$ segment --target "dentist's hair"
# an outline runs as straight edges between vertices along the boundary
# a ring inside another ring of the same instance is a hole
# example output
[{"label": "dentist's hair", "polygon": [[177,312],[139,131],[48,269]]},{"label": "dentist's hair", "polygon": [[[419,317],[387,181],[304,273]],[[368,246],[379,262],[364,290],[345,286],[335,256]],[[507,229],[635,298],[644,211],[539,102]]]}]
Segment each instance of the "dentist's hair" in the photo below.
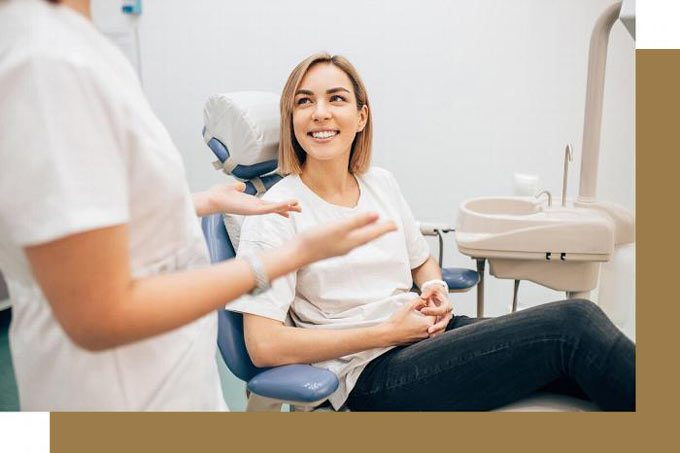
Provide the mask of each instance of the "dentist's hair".
[{"label": "dentist's hair", "polygon": [[348,170],[354,174],[361,174],[367,171],[370,165],[372,142],[372,115],[365,87],[356,69],[346,58],[324,52],[320,52],[309,56],[295,67],[291,73],[284,87],[281,97],[280,103],[281,121],[280,125],[281,135],[278,154],[279,166],[278,170],[280,174],[285,175],[293,173],[300,174],[306,158],[306,153],[297,140],[293,128],[293,114],[295,93],[296,93],[302,80],[312,66],[323,63],[333,65],[345,72],[352,83],[357,106],[359,110],[365,105],[369,109],[365,127],[357,133],[352,144]]}]

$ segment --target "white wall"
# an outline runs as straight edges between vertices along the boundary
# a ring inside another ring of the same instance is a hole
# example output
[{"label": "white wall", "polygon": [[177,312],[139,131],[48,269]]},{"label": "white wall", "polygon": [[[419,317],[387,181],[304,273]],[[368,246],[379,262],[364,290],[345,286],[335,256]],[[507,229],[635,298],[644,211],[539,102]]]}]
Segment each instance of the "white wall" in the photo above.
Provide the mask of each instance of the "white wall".
[{"label": "white wall", "polygon": [[[142,80],[151,103],[183,154],[191,187],[197,191],[225,177],[212,169],[210,155],[201,138],[203,102],[212,93],[247,89],[280,91],[290,70],[306,55],[321,49],[345,55],[357,66],[367,86],[375,119],[374,163],[394,172],[418,219],[454,223],[459,202],[472,196],[512,194],[515,172],[538,174],[556,198],[561,191],[564,146],[571,142],[576,156],[570,170],[569,195],[577,194],[583,119],[588,41],[595,19],[613,0],[443,0],[407,1],[345,0],[341,2],[295,1],[145,0],[143,15],[137,20],[120,16],[110,0],[94,0],[95,21],[103,30],[129,30],[138,24]],[[635,209],[634,41],[619,22],[612,31],[609,49],[601,146],[598,197]],[[512,281],[487,279],[487,315],[504,314],[511,299]],[[561,294],[523,282],[519,296],[523,306],[558,298]],[[473,266],[471,260],[457,253],[452,237],[446,243],[445,265]],[[474,312],[474,292],[454,298],[461,312]]]}]

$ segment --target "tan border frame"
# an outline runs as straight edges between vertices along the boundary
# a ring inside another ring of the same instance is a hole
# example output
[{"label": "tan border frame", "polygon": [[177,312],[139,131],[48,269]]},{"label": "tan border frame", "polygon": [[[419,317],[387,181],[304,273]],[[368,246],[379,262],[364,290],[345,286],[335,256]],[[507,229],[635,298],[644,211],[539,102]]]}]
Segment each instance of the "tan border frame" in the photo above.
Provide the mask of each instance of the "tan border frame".
[{"label": "tan border frame", "polygon": [[515,449],[526,451],[573,451],[586,445],[585,451],[648,451],[676,444],[678,396],[678,358],[676,334],[680,317],[676,292],[671,286],[677,275],[670,258],[679,255],[672,234],[678,231],[675,195],[680,175],[680,50],[638,50],[636,54],[637,122],[637,281],[638,295],[637,299],[638,379],[638,412],[629,414],[585,413],[505,413],[355,414],[338,413],[249,414],[239,413],[213,414],[65,414],[51,414],[51,453],[105,452],[195,452],[221,450],[270,451],[337,451],[350,452],[358,450],[393,451],[454,451],[465,447],[480,451]]}]

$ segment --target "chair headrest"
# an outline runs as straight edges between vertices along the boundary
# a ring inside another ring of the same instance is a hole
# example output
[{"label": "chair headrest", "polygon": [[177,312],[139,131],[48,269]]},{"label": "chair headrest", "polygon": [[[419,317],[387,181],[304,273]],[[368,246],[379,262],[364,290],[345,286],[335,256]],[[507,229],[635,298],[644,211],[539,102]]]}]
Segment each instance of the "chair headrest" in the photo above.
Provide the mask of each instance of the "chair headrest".
[{"label": "chair headrest", "polygon": [[279,94],[256,91],[245,91],[212,95],[207,101],[204,110],[204,125],[203,136],[206,143],[217,157],[216,167],[242,180],[248,180],[274,171],[277,167],[277,156],[280,132]]}]

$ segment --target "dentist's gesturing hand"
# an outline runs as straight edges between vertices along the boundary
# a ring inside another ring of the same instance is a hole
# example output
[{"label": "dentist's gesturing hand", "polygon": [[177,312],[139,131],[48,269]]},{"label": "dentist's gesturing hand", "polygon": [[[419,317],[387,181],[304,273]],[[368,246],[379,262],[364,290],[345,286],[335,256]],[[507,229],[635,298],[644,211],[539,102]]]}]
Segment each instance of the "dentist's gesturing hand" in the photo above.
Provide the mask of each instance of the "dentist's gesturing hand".
[{"label": "dentist's gesturing hand", "polygon": [[243,192],[246,186],[243,182],[232,182],[219,184],[212,187],[206,191],[193,194],[194,203],[198,216],[203,216],[215,213],[224,213],[242,215],[259,215],[273,213],[280,215],[284,217],[288,217],[290,212],[300,212],[301,208],[296,200],[287,200],[279,202],[273,202],[264,200],[252,195]]},{"label": "dentist's gesturing hand", "polygon": [[453,308],[446,292],[441,285],[433,285],[428,287],[422,292],[420,297],[426,304],[419,310],[422,314],[436,317],[436,321],[428,330],[430,338],[436,336],[444,332],[446,327],[453,316],[452,312]]},{"label": "dentist's gesturing hand", "polygon": [[362,213],[345,220],[308,230],[301,233],[297,236],[299,253],[304,257],[304,261],[308,263],[323,259],[346,254],[355,247],[362,245],[386,233],[397,230],[395,224],[390,221],[377,222],[379,216],[375,213]]}]

